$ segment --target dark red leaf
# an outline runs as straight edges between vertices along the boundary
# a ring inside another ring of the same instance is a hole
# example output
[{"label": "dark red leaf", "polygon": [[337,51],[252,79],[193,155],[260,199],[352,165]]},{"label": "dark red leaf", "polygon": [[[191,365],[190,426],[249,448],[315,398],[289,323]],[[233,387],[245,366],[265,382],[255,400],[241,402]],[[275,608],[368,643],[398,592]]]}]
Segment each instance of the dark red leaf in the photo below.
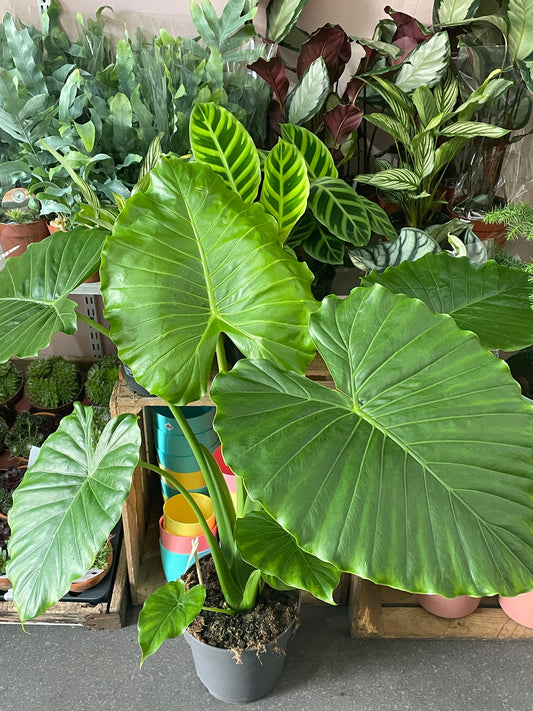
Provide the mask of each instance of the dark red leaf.
[{"label": "dark red leaf", "polygon": [[429,38],[431,33],[425,32],[423,30],[420,23],[413,17],[407,14],[392,10],[391,6],[387,6],[384,11],[391,16],[391,17],[397,25],[397,30],[393,38],[393,43],[396,44],[395,40],[405,37],[409,37],[416,41],[417,44]]},{"label": "dark red leaf", "polygon": [[325,25],[311,35],[310,39],[302,45],[297,62],[297,76],[300,78],[309,65],[319,57],[323,57],[332,84],[338,80],[342,73],[347,62],[351,56],[350,39],[342,28],[338,25]]},{"label": "dark red leaf", "polygon": [[394,45],[402,49],[402,54],[398,58],[390,60],[390,64],[395,65],[402,63],[410,53],[419,43],[412,38],[406,36],[398,39],[393,42]]},{"label": "dark red leaf", "polygon": [[267,60],[260,58],[252,64],[248,64],[248,68],[257,73],[263,79],[267,82],[272,89],[277,100],[283,112],[289,89],[289,82],[285,66],[280,57],[275,57],[267,61]]},{"label": "dark red leaf", "polygon": [[333,136],[333,144],[336,146],[341,144],[350,137],[353,132],[357,130],[362,120],[363,112],[355,106],[351,104],[339,104],[325,114],[324,119],[324,123]]},{"label": "dark red leaf", "polygon": [[356,74],[347,84],[345,90],[343,97],[343,100],[350,102],[354,102],[365,84]]}]

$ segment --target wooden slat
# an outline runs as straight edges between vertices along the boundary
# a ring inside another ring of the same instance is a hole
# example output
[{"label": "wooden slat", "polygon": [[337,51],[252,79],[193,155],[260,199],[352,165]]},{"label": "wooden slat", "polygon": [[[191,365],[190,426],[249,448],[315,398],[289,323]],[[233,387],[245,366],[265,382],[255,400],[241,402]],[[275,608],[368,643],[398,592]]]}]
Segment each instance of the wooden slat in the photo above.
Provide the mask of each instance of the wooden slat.
[{"label": "wooden slat", "polygon": [[438,617],[428,612],[419,605],[414,596],[408,593],[377,585],[353,576],[351,582],[350,601],[351,632],[353,637],[414,638],[440,639],[447,638],[478,639],[533,639],[533,630],[519,625],[510,619],[498,605],[496,597],[483,598],[477,610],[468,616],[457,619],[447,619]]}]

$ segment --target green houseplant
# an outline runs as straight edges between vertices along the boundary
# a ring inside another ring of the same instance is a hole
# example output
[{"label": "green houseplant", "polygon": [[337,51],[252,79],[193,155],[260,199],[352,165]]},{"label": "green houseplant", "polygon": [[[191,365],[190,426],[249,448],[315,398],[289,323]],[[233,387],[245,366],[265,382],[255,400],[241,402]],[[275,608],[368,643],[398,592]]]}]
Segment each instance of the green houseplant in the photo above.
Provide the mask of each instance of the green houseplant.
[{"label": "green houseplant", "polygon": [[82,384],[79,369],[75,363],[67,360],[61,356],[53,356],[49,358],[38,358],[30,362],[27,369],[25,388],[26,395],[33,407],[44,410],[54,410],[69,405],[80,395]]},{"label": "green houseplant", "polygon": [[[462,331],[449,316],[435,313],[425,304],[376,284],[355,289],[345,301],[329,295],[319,308],[310,293],[311,273],[280,245],[276,223],[259,204],[247,204],[206,166],[166,157],[152,173],[149,189],[130,198],[104,244],[101,271],[105,314],[120,355],[142,385],[166,400],[200,463],[217,515],[219,543],[211,538],[213,557],[226,602],[217,613],[230,623],[237,612],[252,609],[265,580],[275,587],[301,587],[328,601],[343,569],[406,590],[447,595],[517,593],[533,587],[530,503],[533,487],[532,455],[533,409],[522,398],[506,367],[479,343],[488,330],[479,308],[497,309],[515,346],[529,339],[533,317],[526,278],[501,286],[502,267],[479,265],[438,253],[415,263],[420,281],[434,283],[439,273],[443,293],[456,295],[454,311],[462,301]],[[91,411],[78,404],[46,443],[16,492],[9,518],[12,531],[8,572],[22,621],[49,607],[87,567],[119,516],[138,459],[139,429],[133,415],[114,417],[95,443]],[[22,260],[11,260],[0,278],[0,314],[18,314],[7,339],[0,344],[0,358],[36,352],[58,327],[76,329],[76,313],[68,297],[69,281],[90,269],[102,245],[97,232],[85,239],[86,265],[73,270],[72,233],[62,233],[52,244],[32,245]],[[139,619],[139,639],[144,660],[166,639],[180,635],[203,609],[206,591],[201,583],[188,589],[181,579],[161,587],[146,602]],[[220,369],[210,391],[217,408],[215,423],[228,465],[238,476],[237,515],[220,471],[208,451],[196,442],[178,408],[206,393],[215,352]],[[336,383],[333,391],[306,379],[302,373],[318,346]],[[228,371],[221,341],[222,332],[232,338],[246,357]],[[54,284],[43,295],[38,268],[46,263],[62,264]],[[29,304],[34,318],[49,319],[47,328],[28,334]],[[59,518],[42,515],[43,495]],[[42,536],[51,542],[44,557],[39,547]],[[206,536],[211,535],[206,521],[199,515]],[[187,498],[178,481],[171,482]]]},{"label": "green houseplant", "polygon": [[385,131],[394,140],[395,156],[393,160],[376,159],[378,170],[374,173],[357,175],[355,181],[374,186],[403,211],[405,226],[423,229],[432,223],[446,202],[443,198],[443,181],[446,171],[459,150],[476,136],[498,137],[507,134],[507,130],[490,124],[470,120],[476,108],[483,104],[495,93],[500,92],[502,80],[497,77],[497,72],[491,75],[457,107],[458,81],[449,70],[442,80],[431,89],[426,86],[421,86],[408,93],[386,78],[375,76],[365,81],[380,94],[387,104],[391,114],[377,113],[365,114],[365,120]]},{"label": "green houseplant", "polygon": [[87,396],[93,405],[109,408],[109,403],[113,388],[118,378],[119,372],[119,359],[115,356],[105,356],[90,366],[85,382],[85,391]]},{"label": "green houseplant", "polygon": [[14,400],[19,392],[22,393],[23,376],[22,372],[10,361],[0,364],[0,404],[5,405]]}]

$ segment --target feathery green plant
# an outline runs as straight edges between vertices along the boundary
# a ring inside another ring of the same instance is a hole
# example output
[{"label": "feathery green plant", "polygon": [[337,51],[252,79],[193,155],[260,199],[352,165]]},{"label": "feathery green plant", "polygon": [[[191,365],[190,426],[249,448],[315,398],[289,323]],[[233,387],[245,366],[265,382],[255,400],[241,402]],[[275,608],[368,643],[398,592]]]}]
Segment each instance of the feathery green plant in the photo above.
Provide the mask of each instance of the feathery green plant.
[{"label": "feathery green plant", "polygon": [[43,408],[55,408],[73,401],[80,391],[81,381],[77,366],[61,356],[54,356],[50,358],[33,360],[28,366],[26,384],[26,393],[31,402]]}]

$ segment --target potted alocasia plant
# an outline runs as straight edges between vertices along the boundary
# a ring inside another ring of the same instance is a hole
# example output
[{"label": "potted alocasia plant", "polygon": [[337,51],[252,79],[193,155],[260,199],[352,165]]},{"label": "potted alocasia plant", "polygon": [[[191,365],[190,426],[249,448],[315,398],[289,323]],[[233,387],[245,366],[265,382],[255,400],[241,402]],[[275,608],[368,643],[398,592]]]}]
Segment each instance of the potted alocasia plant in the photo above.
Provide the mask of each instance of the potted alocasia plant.
[{"label": "potted alocasia plant", "polygon": [[[500,267],[478,265],[440,253],[418,261],[418,278],[434,285],[439,274],[442,296],[455,293],[454,310],[462,303],[462,331],[449,316],[435,313],[420,301],[376,285],[354,289],[344,301],[329,295],[319,307],[309,292],[312,275],[280,242],[276,221],[258,204],[246,203],[207,166],[168,157],[153,170],[148,190],[129,198],[103,248],[101,272],[105,314],[120,355],[143,386],[165,399],[199,460],[216,512],[220,542],[213,540],[206,521],[198,514],[212,551],[225,603],[205,603],[206,587],[200,583],[187,588],[182,580],[167,583],[147,600],[138,622],[143,661],[166,639],[182,634],[198,615],[214,614],[217,626],[235,623],[241,612],[253,610],[264,586],[303,588],[328,601],[342,570],[406,590],[447,595],[514,594],[533,588],[531,509],[533,408],[522,398],[506,367],[479,343],[488,330],[479,310],[496,308],[517,347],[529,338],[533,324],[527,280],[502,284]],[[77,404],[74,414],[63,419],[58,431],[46,443],[15,494],[9,520],[12,531],[8,572],[22,621],[37,615],[65,593],[72,579],[81,574],[119,517],[138,458],[140,431],[132,414],[113,418],[95,442],[90,410]],[[0,346],[0,358],[35,354],[58,328],[75,330],[76,316],[68,295],[73,283],[91,269],[101,250],[101,235],[94,230],[84,241],[85,266],[71,247],[72,233],[61,233],[53,243],[31,246],[22,259],[9,261],[0,277],[0,314],[12,327]],[[237,514],[219,468],[208,451],[197,444],[178,408],[207,392],[215,352],[220,366],[211,389],[225,460],[237,476]],[[318,347],[336,383],[333,390],[307,380],[302,372]],[[234,340],[245,357],[228,371],[222,346],[222,333]],[[60,264],[53,284],[37,268]],[[44,328],[28,331],[27,324],[38,318]],[[52,507],[43,517],[43,499]],[[450,277],[450,263],[461,270]]]}]

